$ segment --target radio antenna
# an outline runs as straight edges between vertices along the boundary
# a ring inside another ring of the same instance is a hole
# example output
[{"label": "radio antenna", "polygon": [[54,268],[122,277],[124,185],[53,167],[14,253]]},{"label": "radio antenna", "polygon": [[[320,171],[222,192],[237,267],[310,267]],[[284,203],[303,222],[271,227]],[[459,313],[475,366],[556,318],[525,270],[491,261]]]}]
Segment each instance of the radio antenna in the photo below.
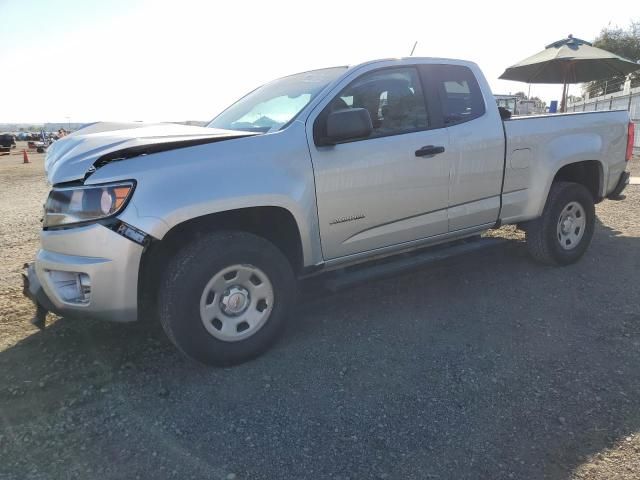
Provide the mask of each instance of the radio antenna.
[{"label": "radio antenna", "polygon": [[415,42],[411,51],[410,55],[409,55],[410,57],[414,55],[413,54],[417,45],[418,41],[415,41]]}]

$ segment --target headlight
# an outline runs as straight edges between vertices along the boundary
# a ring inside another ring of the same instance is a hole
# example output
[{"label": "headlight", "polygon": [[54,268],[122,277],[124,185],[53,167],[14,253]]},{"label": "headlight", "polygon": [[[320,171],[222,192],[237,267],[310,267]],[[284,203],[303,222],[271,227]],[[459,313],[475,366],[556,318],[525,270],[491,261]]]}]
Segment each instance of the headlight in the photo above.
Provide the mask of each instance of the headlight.
[{"label": "headlight", "polygon": [[113,216],[123,210],[134,189],[134,182],[122,182],[113,184],[60,188],[55,188],[50,192],[44,207],[44,219],[43,224],[44,228],[70,225],[97,220]]}]

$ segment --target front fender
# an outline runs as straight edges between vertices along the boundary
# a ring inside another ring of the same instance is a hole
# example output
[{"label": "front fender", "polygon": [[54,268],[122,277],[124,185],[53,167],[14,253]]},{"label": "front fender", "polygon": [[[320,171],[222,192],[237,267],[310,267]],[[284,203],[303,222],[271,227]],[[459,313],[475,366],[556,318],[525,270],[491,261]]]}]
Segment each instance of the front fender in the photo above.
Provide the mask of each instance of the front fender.
[{"label": "front fender", "polygon": [[303,126],[295,121],[289,128],[279,132],[174,150],[111,163],[101,168],[88,179],[87,183],[100,183],[133,178],[137,184],[132,200],[119,218],[160,240],[178,224],[201,216],[249,207],[280,207],[290,212],[297,224],[301,237],[304,265],[312,265],[322,260],[320,245],[313,174],[310,157]]}]

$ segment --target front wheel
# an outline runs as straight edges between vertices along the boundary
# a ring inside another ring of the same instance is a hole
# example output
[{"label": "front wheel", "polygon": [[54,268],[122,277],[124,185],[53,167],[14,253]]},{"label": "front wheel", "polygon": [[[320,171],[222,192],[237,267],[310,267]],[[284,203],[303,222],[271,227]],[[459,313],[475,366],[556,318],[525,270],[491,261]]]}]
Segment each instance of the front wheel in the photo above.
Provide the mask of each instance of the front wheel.
[{"label": "front wheel", "polygon": [[279,249],[263,238],[244,232],[215,232],[197,240],[180,250],[168,265],[159,294],[160,319],[167,335],[178,348],[189,357],[209,365],[228,365],[242,362],[259,355],[273,343],[284,326],[289,310],[295,299],[295,278],[289,262]]},{"label": "front wheel", "polygon": [[554,265],[567,265],[575,262],[581,258],[590,244],[594,232],[595,216],[594,200],[591,194],[583,185],[570,182],[556,182],[552,184],[542,216],[527,223],[524,227],[527,245],[529,252],[534,259],[542,263]]}]

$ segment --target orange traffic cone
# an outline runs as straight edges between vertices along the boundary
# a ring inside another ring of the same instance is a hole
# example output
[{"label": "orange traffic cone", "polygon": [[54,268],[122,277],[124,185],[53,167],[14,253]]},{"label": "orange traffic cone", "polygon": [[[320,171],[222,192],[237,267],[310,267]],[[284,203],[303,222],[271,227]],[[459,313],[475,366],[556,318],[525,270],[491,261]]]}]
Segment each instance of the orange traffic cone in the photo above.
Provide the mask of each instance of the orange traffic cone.
[{"label": "orange traffic cone", "polygon": [[23,163],[25,164],[30,163],[26,149],[23,149]]}]

